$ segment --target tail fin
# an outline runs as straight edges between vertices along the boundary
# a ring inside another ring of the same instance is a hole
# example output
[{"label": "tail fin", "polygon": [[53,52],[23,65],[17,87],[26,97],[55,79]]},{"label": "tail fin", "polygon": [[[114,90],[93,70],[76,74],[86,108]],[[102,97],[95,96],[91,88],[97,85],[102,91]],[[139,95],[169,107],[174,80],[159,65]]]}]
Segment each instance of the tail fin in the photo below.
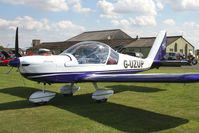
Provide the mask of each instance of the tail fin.
[{"label": "tail fin", "polygon": [[163,59],[166,54],[166,43],[167,45],[166,31],[162,30],[164,31],[160,31],[157,36],[149,53],[147,59],[154,60],[159,60]]}]

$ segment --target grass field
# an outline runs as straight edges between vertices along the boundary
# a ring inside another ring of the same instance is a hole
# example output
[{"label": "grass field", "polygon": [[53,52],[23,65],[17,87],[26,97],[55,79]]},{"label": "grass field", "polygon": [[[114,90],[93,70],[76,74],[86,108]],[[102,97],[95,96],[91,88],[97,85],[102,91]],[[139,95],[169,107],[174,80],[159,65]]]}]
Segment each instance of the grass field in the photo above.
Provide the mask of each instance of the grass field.
[{"label": "grass field", "polygon": [[[36,106],[27,100],[32,93],[42,88],[42,85],[25,79],[13,69],[8,76],[4,73],[9,69],[6,67],[0,67],[0,133],[57,133],[61,132],[66,133],[88,133],[86,132],[94,133],[105,133],[103,132],[112,133],[118,132],[143,133],[147,132],[170,133],[199,133],[199,83],[190,83],[186,84],[182,83],[99,83],[100,88],[114,89],[115,94],[105,103],[99,104],[94,102],[91,98],[92,92],[95,91],[91,83],[76,84],[81,87],[81,90],[72,97],[65,97],[59,94],[59,89],[65,84],[54,84],[47,87],[49,91],[58,92],[55,98],[45,106]],[[148,71],[151,72],[199,72],[199,70],[188,70],[161,68],[163,69]]]}]

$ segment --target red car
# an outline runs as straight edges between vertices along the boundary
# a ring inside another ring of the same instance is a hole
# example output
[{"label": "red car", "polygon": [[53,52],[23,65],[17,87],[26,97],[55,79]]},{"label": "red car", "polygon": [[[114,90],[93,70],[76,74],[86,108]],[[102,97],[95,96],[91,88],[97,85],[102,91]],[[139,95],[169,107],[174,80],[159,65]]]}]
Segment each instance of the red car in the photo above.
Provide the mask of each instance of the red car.
[{"label": "red car", "polygon": [[4,51],[0,51],[0,66],[7,66],[9,61],[10,61],[15,58],[13,57],[11,57],[8,53]]}]

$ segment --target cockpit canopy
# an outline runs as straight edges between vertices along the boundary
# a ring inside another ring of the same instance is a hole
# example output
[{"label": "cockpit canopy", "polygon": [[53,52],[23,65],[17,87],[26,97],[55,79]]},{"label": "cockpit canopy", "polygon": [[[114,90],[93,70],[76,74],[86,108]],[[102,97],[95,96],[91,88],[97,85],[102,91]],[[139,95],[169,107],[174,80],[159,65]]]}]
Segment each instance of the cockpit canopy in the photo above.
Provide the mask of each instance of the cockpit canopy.
[{"label": "cockpit canopy", "polygon": [[[62,51],[61,55],[64,55],[68,53],[72,54],[77,60],[79,64],[106,64],[104,63],[111,64],[117,64],[119,56],[118,53],[111,49],[110,47],[103,43],[94,41],[84,41],[86,42],[81,42],[74,45],[63,52]],[[111,60],[113,61],[108,61]]]}]

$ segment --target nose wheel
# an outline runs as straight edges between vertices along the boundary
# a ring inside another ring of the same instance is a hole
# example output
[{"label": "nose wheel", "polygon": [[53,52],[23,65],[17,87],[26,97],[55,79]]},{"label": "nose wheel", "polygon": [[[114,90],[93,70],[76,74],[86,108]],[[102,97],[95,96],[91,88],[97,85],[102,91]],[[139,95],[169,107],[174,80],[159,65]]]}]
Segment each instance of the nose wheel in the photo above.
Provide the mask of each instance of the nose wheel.
[{"label": "nose wheel", "polygon": [[42,91],[37,91],[32,94],[29,98],[29,101],[37,105],[44,105],[45,104],[55,97],[56,93],[52,92],[45,91],[45,85],[46,85],[44,82]]}]

